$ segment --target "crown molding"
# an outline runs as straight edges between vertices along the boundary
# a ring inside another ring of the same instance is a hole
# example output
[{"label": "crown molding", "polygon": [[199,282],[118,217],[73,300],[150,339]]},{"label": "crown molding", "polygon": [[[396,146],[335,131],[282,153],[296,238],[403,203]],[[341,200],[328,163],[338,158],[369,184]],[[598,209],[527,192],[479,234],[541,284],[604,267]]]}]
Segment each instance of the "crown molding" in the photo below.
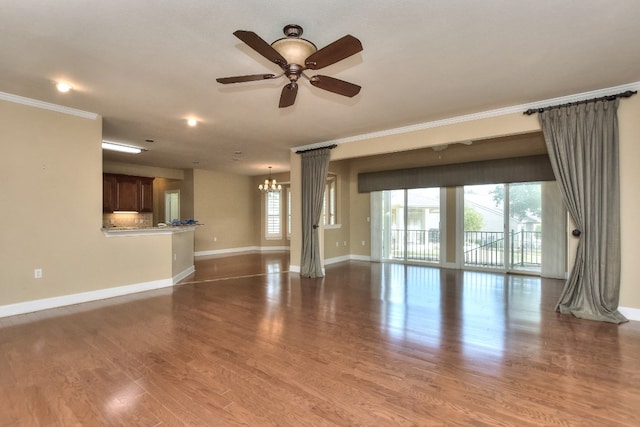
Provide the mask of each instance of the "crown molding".
[{"label": "crown molding", "polygon": [[11,94],[2,92],[0,92],[0,100],[6,101],[38,108],[75,116],[88,119],[95,120],[100,116],[96,113],[89,112],[68,107],[29,98]]},{"label": "crown molding", "polygon": [[412,125],[375,132],[331,140],[298,147],[291,148],[291,152],[306,150],[320,147],[330,144],[335,144],[339,145],[357,141],[413,132],[427,129],[500,116],[516,113],[523,113],[530,109],[536,109],[553,105],[568,103],[606,96],[615,94],[629,90],[640,90],[640,82],[633,83],[586,92],[508,107],[476,113]]}]

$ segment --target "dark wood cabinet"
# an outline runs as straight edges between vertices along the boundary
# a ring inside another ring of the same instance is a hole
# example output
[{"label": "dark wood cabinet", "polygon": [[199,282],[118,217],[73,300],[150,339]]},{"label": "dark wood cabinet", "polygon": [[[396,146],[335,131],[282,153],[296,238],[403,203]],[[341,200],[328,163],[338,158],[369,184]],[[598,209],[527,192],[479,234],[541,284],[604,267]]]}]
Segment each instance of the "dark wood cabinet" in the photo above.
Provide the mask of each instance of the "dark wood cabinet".
[{"label": "dark wood cabinet", "polygon": [[139,178],[140,186],[140,207],[139,212],[153,212],[153,178]]},{"label": "dark wood cabinet", "polygon": [[103,213],[110,213],[115,210],[116,202],[116,179],[114,175],[108,174],[103,174]]},{"label": "dark wood cabinet", "polygon": [[116,179],[116,205],[115,210],[120,211],[139,211],[140,200],[139,181],[138,177],[128,176],[118,176]]},{"label": "dark wood cabinet", "polygon": [[103,174],[103,212],[125,211],[140,212],[153,212],[153,178],[114,174]]}]

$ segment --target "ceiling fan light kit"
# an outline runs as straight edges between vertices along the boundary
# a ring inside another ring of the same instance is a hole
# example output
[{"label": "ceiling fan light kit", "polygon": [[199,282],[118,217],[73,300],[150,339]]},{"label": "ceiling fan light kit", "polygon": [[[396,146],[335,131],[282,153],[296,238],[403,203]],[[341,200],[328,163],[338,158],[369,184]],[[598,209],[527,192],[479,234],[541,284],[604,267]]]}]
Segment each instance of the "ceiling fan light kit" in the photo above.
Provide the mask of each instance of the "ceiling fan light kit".
[{"label": "ceiling fan light kit", "polygon": [[218,78],[217,81],[222,84],[228,84],[279,78],[284,75],[289,79],[289,83],[282,90],[279,105],[280,109],[294,105],[298,88],[297,82],[301,76],[307,79],[315,87],[345,96],[352,97],[359,93],[361,86],[328,76],[316,75],[309,77],[302,72],[306,70],[317,70],[333,64],[357,53],[363,50],[361,42],[349,34],[319,50],[313,43],[301,37],[303,30],[299,25],[286,25],[283,30],[286,37],[277,40],[270,44],[251,31],[237,30],[233,34],[261,55],[282,68],[283,74],[278,75],[270,74],[260,74]]},{"label": "ceiling fan light kit", "polygon": [[286,36],[273,42],[271,45],[278,53],[283,56],[288,64],[293,64],[302,65],[308,57],[317,51],[316,45],[309,41],[300,37],[302,35],[303,31],[302,27],[295,25],[287,25],[283,30]]}]

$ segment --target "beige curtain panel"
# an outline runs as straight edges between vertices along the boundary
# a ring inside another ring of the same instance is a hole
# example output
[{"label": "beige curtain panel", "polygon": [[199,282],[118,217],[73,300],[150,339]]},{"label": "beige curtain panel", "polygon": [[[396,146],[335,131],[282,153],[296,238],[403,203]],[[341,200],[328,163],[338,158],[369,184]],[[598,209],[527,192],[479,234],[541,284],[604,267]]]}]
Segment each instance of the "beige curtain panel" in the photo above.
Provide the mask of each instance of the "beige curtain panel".
[{"label": "beige curtain panel", "polygon": [[319,228],[321,219],[325,187],[330,157],[330,148],[321,148],[300,153],[301,157],[302,193],[302,240],[301,263],[301,275],[305,277],[324,277],[321,260],[319,245]]},{"label": "beige curtain panel", "polygon": [[574,233],[579,239],[574,266],[566,282],[556,310],[564,314],[572,314],[580,318],[617,323],[628,321],[618,310],[620,279],[620,220],[618,130],[617,117],[618,99],[598,101],[549,109],[540,113],[539,118],[543,131],[551,163],[567,209],[577,228]]}]

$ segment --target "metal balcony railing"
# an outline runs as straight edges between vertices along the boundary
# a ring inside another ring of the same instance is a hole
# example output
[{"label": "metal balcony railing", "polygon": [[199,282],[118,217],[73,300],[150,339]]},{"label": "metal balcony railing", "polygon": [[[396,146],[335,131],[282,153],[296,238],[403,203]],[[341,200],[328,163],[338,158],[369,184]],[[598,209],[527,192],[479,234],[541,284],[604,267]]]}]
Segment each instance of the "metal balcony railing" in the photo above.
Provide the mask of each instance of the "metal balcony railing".
[{"label": "metal balcony railing", "polygon": [[[467,231],[464,234],[464,264],[471,266],[494,267],[504,267],[505,240],[503,232]],[[541,232],[531,231],[511,231],[510,235],[509,256],[511,268],[539,268],[541,264]],[[406,235],[406,260],[412,260],[438,262],[440,257],[440,230],[407,230]],[[390,257],[396,259],[405,259],[405,231],[400,229],[391,229]]]},{"label": "metal balcony railing", "polygon": [[[429,261],[434,262],[439,261],[440,251],[440,235],[439,230],[408,230],[406,233],[406,245],[407,259],[412,260]],[[398,229],[391,229],[391,257],[397,259],[404,259],[405,241],[405,235],[404,230]]]}]

